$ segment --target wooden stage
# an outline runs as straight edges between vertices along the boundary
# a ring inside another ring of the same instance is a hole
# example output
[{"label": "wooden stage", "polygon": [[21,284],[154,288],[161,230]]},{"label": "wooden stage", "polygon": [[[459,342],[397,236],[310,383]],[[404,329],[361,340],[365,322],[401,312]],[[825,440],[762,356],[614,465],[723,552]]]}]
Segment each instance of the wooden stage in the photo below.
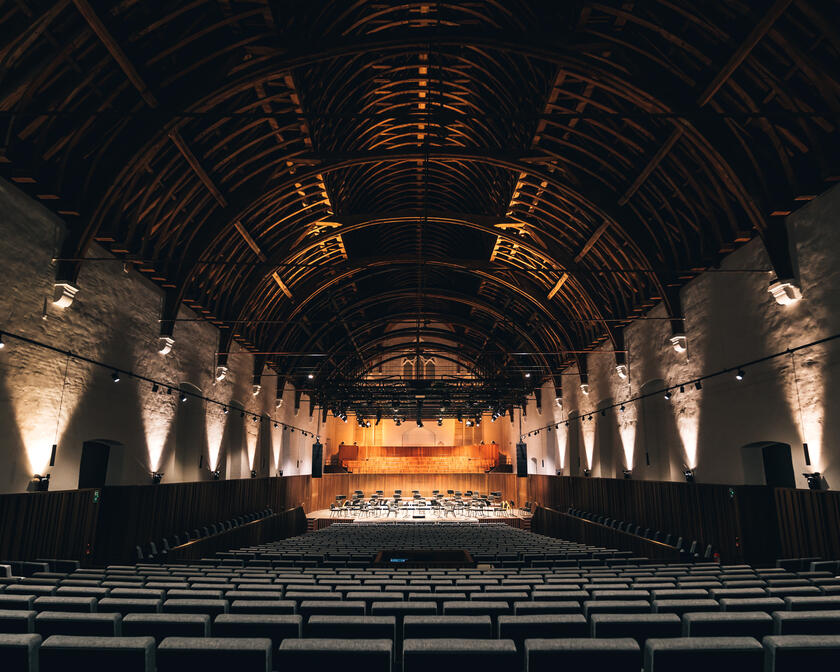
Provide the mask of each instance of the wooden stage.
[{"label": "wooden stage", "polygon": [[336,495],[352,496],[354,491],[359,490],[368,495],[382,489],[387,498],[398,488],[404,493],[410,493],[415,489],[425,496],[431,496],[433,489],[445,493],[450,489],[463,492],[470,490],[484,494],[496,491],[501,492],[503,500],[514,502],[514,508],[522,507],[528,501],[533,499],[528,495],[528,478],[517,478],[515,474],[508,473],[424,474],[324,474],[322,478],[299,478],[300,483],[294,482],[294,491],[289,493],[289,505],[301,504],[306,512],[328,509],[336,500]]},{"label": "wooden stage", "polygon": [[506,510],[503,515],[483,515],[479,516],[457,515],[450,515],[429,511],[424,512],[422,517],[416,517],[407,512],[398,516],[392,515],[370,515],[354,516],[343,513],[337,514],[329,509],[321,509],[306,514],[309,531],[322,529],[334,523],[356,523],[360,524],[375,523],[423,523],[448,522],[502,523],[521,529],[530,529],[531,514],[517,510]]}]

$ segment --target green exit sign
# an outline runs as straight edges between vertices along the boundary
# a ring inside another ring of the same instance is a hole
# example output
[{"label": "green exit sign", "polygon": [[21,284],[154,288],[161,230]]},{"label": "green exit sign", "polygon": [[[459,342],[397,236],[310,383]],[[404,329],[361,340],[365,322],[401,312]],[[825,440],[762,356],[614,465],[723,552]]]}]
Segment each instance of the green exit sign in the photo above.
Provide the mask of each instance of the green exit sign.
[{"label": "green exit sign", "polygon": [[93,495],[93,503],[95,504],[99,503],[100,499],[101,492],[100,489],[95,489]]}]

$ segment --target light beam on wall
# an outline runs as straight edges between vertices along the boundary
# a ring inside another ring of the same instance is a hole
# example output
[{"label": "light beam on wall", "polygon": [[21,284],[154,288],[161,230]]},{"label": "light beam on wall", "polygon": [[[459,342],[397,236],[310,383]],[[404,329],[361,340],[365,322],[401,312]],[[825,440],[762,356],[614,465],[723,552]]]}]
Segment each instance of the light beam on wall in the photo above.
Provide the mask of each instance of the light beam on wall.
[{"label": "light beam on wall", "polygon": [[587,464],[587,469],[592,469],[594,455],[595,439],[595,422],[591,421],[580,421],[583,437],[584,447]]},{"label": "light beam on wall", "polygon": [[568,442],[568,428],[562,424],[558,424],[555,432],[557,439],[558,461],[559,467],[561,471],[565,468],[565,462],[566,450]]},{"label": "light beam on wall", "polygon": [[258,437],[258,426],[252,429],[250,425],[246,431],[246,447],[250,469],[254,469],[254,462]]},{"label": "light beam on wall", "polygon": [[225,422],[229,416],[223,412],[208,408],[205,414],[205,420],[208,451],[208,462],[210,471],[215,471],[218,466],[219,456],[221,452],[221,446],[224,434]]},{"label": "light beam on wall", "polygon": [[158,472],[161,467],[161,459],[170,427],[170,422],[158,413],[154,418],[144,418],[144,427],[147,450],[149,457],[149,465],[151,472]]},{"label": "light beam on wall", "polygon": [[689,468],[693,470],[697,467],[698,459],[697,451],[698,447],[698,439],[699,423],[696,415],[688,415],[681,412],[677,417],[677,427],[683,447],[686,459],[685,463]]},{"label": "light beam on wall", "polygon": [[634,452],[636,432],[636,423],[634,419],[623,419],[619,428],[619,433],[625,458],[625,465],[628,470],[632,470],[634,465]]}]

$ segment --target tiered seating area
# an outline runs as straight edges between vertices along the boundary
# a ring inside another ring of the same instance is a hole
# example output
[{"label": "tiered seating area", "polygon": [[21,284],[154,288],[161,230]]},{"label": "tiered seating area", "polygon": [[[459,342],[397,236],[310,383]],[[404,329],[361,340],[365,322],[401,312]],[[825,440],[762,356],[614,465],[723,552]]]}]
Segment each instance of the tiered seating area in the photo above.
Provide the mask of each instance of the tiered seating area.
[{"label": "tiered seating area", "polygon": [[365,474],[370,473],[382,474],[453,473],[483,473],[499,464],[499,453],[498,446],[494,444],[482,444],[480,445],[456,446],[363,446],[340,445],[337,457],[341,465],[353,473]]},{"label": "tiered seating area", "polygon": [[[711,563],[656,564],[626,553],[545,537],[498,524],[445,523],[336,524],[319,532],[225,553],[187,565],[143,564],[46,572],[0,580],[0,654],[4,670],[121,669],[163,671],[178,669],[237,670],[341,669],[386,672],[393,670],[550,670],[609,669],[618,672],[696,670],[783,671],[818,665],[826,670],[840,658],[840,584],[837,563],[810,564],[787,560],[773,570]],[[479,565],[467,568],[370,566],[379,550],[466,549]]]}]

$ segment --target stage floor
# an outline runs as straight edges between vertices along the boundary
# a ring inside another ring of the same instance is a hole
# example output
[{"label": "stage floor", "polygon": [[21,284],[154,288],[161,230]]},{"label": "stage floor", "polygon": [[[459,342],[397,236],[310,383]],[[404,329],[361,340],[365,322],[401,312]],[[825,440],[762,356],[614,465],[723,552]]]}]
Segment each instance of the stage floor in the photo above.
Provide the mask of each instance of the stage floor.
[{"label": "stage floor", "polygon": [[529,528],[531,514],[518,510],[506,510],[503,515],[484,515],[480,516],[456,515],[427,511],[422,514],[412,514],[408,512],[401,512],[398,516],[392,515],[383,516],[373,515],[354,516],[350,515],[337,515],[328,509],[322,509],[306,513],[310,529],[320,529],[335,522],[364,524],[373,523],[395,523],[463,522],[486,523],[505,523],[518,528]]}]

